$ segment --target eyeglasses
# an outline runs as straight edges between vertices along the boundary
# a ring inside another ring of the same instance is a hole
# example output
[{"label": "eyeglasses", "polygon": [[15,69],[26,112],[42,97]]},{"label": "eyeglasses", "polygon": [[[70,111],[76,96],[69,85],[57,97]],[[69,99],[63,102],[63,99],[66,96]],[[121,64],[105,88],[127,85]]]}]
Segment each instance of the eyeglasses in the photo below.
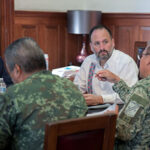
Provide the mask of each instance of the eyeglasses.
[{"label": "eyeglasses", "polygon": [[138,59],[140,60],[143,56],[147,56],[150,55],[150,53],[143,53],[140,55],[138,55]]},{"label": "eyeglasses", "polygon": [[142,53],[142,56],[145,56],[150,55],[150,53],[144,53],[146,54]]}]

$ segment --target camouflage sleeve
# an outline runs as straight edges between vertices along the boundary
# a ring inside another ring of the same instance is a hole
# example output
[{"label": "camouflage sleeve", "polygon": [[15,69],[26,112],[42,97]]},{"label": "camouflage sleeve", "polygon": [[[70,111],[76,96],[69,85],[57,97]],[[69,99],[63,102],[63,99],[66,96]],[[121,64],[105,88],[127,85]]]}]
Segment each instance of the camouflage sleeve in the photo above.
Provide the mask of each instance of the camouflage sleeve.
[{"label": "camouflage sleeve", "polygon": [[112,88],[113,88],[114,91],[119,94],[120,98],[124,101],[126,101],[129,93],[130,87],[128,87],[128,85],[122,80],[121,79],[118,83],[114,84]]},{"label": "camouflage sleeve", "polygon": [[13,104],[8,102],[8,101],[4,96],[0,95],[0,150],[7,149],[8,149],[11,135],[12,135],[11,128],[10,123],[11,125],[11,121],[9,119],[10,116],[8,115],[12,114],[12,110],[13,110],[12,106]]},{"label": "camouflage sleeve", "polygon": [[142,130],[142,125],[146,115],[146,111],[148,106],[148,98],[143,97],[142,95],[138,95],[134,93],[129,99],[125,106],[121,111],[118,118],[117,123],[117,130],[116,134],[117,138],[118,138],[125,141],[128,140],[130,140],[134,138],[138,132]]}]

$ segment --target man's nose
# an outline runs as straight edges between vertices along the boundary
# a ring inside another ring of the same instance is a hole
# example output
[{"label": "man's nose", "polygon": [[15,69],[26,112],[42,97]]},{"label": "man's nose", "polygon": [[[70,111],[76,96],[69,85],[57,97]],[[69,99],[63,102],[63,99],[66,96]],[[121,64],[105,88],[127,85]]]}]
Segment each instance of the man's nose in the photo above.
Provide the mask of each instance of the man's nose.
[{"label": "man's nose", "polygon": [[102,50],[104,49],[104,44],[101,43],[99,48]]}]

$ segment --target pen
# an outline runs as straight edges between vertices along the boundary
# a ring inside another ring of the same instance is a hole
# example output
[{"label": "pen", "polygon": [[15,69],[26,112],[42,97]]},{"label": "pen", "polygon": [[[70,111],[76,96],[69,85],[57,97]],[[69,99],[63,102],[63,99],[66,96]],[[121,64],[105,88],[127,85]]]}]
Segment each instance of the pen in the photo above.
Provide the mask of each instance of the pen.
[{"label": "pen", "polygon": [[95,77],[97,77],[101,79],[102,81],[106,81],[108,79],[105,77],[100,77],[97,73],[93,73],[95,74]]}]

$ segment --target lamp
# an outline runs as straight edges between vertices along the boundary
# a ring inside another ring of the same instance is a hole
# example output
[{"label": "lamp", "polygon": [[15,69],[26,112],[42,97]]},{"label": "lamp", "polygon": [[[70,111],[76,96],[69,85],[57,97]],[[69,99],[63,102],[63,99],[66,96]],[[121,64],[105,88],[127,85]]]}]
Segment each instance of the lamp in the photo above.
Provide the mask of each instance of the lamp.
[{"label": "lamp", "polygon": [[101,22],[101,11],[97,11],[81,10],[68,10],[67,13],[67,25],[68,33],[77,34],[81,34],[83,35],[82,48],[80,53],[77,57],[77,62],[82,63],[87,55],[86,48],[86,35],[89,34],[90,29],[95,26],[100,24]]}]

